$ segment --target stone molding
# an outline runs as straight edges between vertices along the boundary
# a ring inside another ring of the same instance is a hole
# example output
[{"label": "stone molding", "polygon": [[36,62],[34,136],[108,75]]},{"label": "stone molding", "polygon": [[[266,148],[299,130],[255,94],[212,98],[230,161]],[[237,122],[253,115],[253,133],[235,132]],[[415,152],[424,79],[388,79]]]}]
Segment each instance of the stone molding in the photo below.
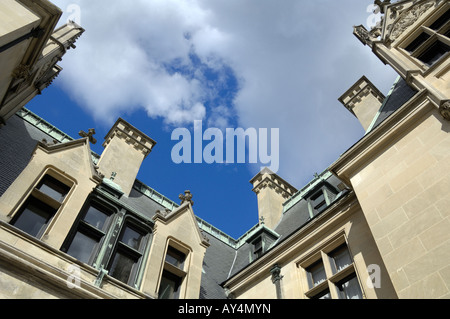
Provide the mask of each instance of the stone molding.
[{"label": "stone molding", "polygon": [[281,182],[277,179],[275,177],[273,180],[272,178],[265,176],[258,185],[253,188],[253,191],[257,194],[262,190],[268,187],[274,190],[284,198],[289,198],[296,192],[294,192],[289,188],[285,188],[283,183],[279,183]]},{"label": "stone molding", "polygon": [[406,9],[402,11],[400,11],[403,5],[395,6],[389,8],[390,14],[397,16],[393,23],[388,25],[386,28],[387,32],[385,38],[387,43],[391,43],[395,41],[404,31],[412,25],[429,9],[439,2],[436,0],[432,0],[430,1],[416,1],[413,5]]}]

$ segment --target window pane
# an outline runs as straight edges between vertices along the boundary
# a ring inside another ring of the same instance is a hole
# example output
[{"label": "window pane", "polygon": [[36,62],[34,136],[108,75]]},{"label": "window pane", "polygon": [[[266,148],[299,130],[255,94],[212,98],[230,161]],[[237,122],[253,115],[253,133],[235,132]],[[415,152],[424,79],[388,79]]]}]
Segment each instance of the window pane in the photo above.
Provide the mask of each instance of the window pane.
[{"label": "window pane", "polygon": [[122,252],[118,251],[115,255],[113,260],[109,274],[113,277],[125,283],[128,283],[133,267],[136,263],[137,261],[129,256],[130,255],[123,254]]},{"label": "window pane", "polygon": [[177,250],[169,246],[168,249],[166,256],[165,261],[179,268],[182,268],[184,263],[185,257],[186,257],[184,254]]},{"label": "window pane", "polygon": [[93,206],[90,206],[84,218],[84,222],[85,221],[98,229],[102,230],[109,215],[105,213]]},{"label": "window pane", "polygon": [[70,189],[71,188],[56,179],[48,175],[46,175],[41,182],[37,188],[43,193],[56,200],[60,202],[62,202],[65,196],[66,196]]},{"label": "window pane", "polygon": [[431,66],[437,62],[440,58],[448,52],[450,51],[450,47],[447,45],[439,41],[436,41],[426,50],[417,58],[429,66]]},{"label": "window pane", "polygon": [[306,270],[310,273],[312,287],[316,286],[322,282],[326,280],[326,276],[324,267],[322,262],[318,262],[310,267]]},{"label": "window pane", "polygon": [[450,39],[450,28],[444,35],[448,38]]},{"label": "window pane", "polygon": [[341,299],[362,299],[362,293],[357,279],[355,274],[353,274],[337,284],[337,286],[339,293]]},{"label": "window pane", "polygon": [[315,194],[311,197],[312,207],[319,212],[322,212],[326,207],[326,203],[325,196],[323,190],[320,190],[319,192]]},{"label": "window pane", "polygon": [[121,242],[125,244],[134,249],[139,250],[140,246],[143,236],[142,234],[129,227],[125,227],[125,228],[122,234]]},{"label": "window pane", "polygon": [[158,296],[159,299],[175,299],[179,298],[179,288],[181,283],[181,279],[178,277],[164,270],[160,285]]},{"label": "window pane", "polygon": [[352,260],[348,250],[346,246],[344,245],[331,252],[330,255],[333,259],[336,267],[336,272],[337,272],[343,269],[352,263]]},{"label": "window pane", "polygon": [[445,24],[450,21],[450,9],[449,9],[433,23],[430,27],[432,29],[437,31],[438,30]]},{"label": "window pane", "polygon": [[98,242],[97,240],[86,235],[80,232],[78,232],[75,236],[67,252],[70,255],[84,263],[88,263],[95,249],[97,248]]},{"label": "window pane", "polygon": [[415,51],[415,50],[431,36],[424,32],[422,32],[419,36],[408,45],[405,49],[406,51],[411,52]]},{"label": "window pane", "polygon": [[18,228],[35,237],[37,237],[44,229],[55,212],[54,209],[44,204],[33,198],[28,202],[23,210],[14,222],[13,225]]}]

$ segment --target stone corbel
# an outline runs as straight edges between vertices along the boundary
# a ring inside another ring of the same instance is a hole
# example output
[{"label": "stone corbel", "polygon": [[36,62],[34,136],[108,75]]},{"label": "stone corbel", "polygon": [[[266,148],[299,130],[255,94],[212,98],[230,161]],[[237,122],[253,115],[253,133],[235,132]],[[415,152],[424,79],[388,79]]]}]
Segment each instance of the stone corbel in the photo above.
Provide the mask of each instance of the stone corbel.
[{"label": "stone corbel", "polygon": [[31,68],[29,65],[19,64],[12,73],[12,77],[15,79],[22,79],[25,81],[27,81],[31,76]]}]

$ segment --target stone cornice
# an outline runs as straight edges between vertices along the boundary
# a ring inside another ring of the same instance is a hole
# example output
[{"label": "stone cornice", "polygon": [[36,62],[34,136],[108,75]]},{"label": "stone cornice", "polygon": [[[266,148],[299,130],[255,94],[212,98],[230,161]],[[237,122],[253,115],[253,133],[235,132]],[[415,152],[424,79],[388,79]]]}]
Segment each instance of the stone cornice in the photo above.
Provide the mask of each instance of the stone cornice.
[{"label": "stone cornice", "polygon": [[279,184],[275,181],[268,177],[266,177],[262,179],[262,180],[256,187],[251,190],[257,194],[262,190],[268,187],[275,190],[277,193],[281,194],[282,197],[286,199],[290,198],[294,193],[284,188]]},{"label": "stone cornice", "polygon": [[268,187],[275,190],[278,193],[284,198],[289,198],[297,192],[297,189],[295,188],[283,179],[276,174],[270,171],[269,169],[265,168],[249,181],[255,186],[252,190],[257,194],[262,190]]},{"label": "stone cornice", "polygon": [[134,148],[141,151],[145,157],[150,154],[151,150],[156,144],[156,142],[145,134],[121,118],[119,118],[108,133],[105,138],[105,142],[103,144],[104,147],[106,147],[114,136],[124,139],[128,144],[133,144]]}]

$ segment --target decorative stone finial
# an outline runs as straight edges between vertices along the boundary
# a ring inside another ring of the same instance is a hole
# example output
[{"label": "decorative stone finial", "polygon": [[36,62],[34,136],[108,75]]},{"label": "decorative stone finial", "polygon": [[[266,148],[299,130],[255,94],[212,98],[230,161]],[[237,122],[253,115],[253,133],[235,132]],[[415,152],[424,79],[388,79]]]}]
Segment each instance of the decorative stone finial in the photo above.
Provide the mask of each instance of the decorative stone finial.
[{"label": "decorative stone finial", "polygon": [[184,195],[182,194],[179,195],[179,199],[181,200],[181,205],[185,203],[185,202],[189,202],[193,207],[194,201],[193,203],[192,198],[193,196],[189,190],[186,190],[184,193]]},{"label": "decorative stone finial", "polygon": [[265,217],[263,216],[262,216],[258,219],[260,220],[260,224],[263,225],[264,225],[265,221]]},{"label": "decorative stone finial", "polygon": [[92,136],[96,134],[95,129],[92,128],[88,130],[88,133],[81,131],[79,132],[79,136],[84,137],[88,137],[90,143],[94,144],[93,145],[97,143],[97,140]]}]

